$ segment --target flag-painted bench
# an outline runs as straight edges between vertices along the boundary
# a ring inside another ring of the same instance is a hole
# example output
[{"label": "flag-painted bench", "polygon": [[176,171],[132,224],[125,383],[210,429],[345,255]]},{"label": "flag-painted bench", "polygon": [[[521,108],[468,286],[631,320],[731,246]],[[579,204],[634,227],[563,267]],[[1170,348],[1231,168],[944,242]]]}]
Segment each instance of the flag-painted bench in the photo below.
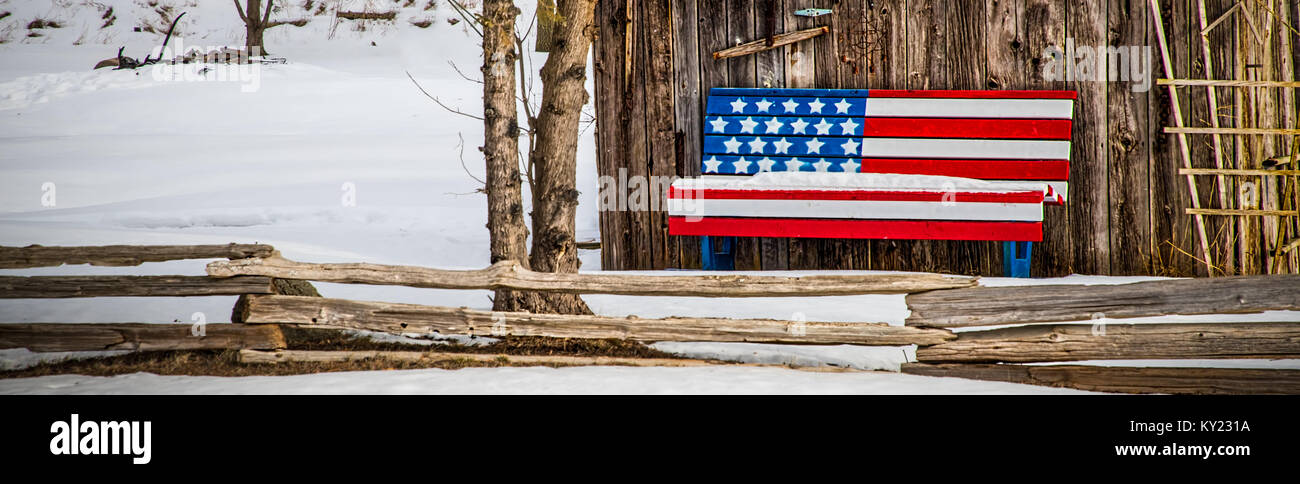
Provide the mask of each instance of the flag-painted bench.
[{"label": "flag-painted bench", "polygon": [[1042,240],[1043,205],[1066,202],[1074,91],[978,91],[713,88],[707,100],[700,178],[677,180],[668,193],[670,234],[702,236],[705,269],[734,268],[730,254],[731,236],[1004,241],[1004,269],[1008,276],[1027,277],[1032,242]]}]

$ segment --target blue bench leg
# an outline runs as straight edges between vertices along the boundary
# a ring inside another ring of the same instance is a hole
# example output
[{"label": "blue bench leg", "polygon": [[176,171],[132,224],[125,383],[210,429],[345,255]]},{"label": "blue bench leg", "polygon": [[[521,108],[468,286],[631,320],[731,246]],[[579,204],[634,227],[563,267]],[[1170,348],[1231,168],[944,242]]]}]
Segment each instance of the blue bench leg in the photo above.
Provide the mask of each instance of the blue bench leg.
[{"label": "blue bench leg", "polygon": [[1030,278],[1030,271],[1032,247],[1032,242],[1003,242],[1004,277],[1026,278]]},{"label": "blue bench leg", "polygon": [[702,262],[702,266],[703,270],[734,270],[734,256],[732,250],[734,246],[734,237],[725,237],[705,236],[701,238]]}]

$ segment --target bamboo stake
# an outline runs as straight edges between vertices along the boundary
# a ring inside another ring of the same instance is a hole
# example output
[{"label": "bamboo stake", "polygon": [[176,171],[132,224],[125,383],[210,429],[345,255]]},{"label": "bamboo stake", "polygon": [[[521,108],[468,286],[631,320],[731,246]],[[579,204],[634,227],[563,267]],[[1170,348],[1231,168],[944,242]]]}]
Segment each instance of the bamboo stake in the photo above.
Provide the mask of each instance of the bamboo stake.
[{"label": "bamboo stake", "polygon": [[[1150,0],[1159,46],[1161,51],[1164,70],[1169,78],[1175,78],[1175,73],[1168,52],[1168,46],[1160,12],[1159,0]],[[1208,275],[1214,277],[1214,267],[1204,224],[1203,216],[1197,215],[1195,217],[1201,248]],[[1177,89],[1168,89],[1174,115],[1178,127],[1184,127],[1184,121]],[[1185,134],[1179,134],[1178,139],[1185,168],[1192,168],[1190,151]],[[1191,197],[1193,208],[1200,208],[1198,188],[1193,177],[1188,176],[1187,180]]]},{"label": "bamboo stake", "polygon": [[[1200,23],[1202,28],[1201,35],[1205,74],[1208,80],[1213,74],[1213,65],[1208,32],[1205,0],[1198,0],[1198,7]],[[1219,112],[1217,93],[1215,86],[1207,86],[1211,126],[1215,129],[1220,129]],[[1227,200],[1228,187],[1224,175],[1217,175],[1217,192],[1220,208],[1226,209],[1231,208]],[[1216,133],[1213,137],[1213,146],[1215,158],[1215,167],[1223,170],[1223,148],[1220,134]],[[1224,232],[1226,253],[1230,255],[1232,242],[1235,238],[1230,222]],[[1232,266],[1236,263],[1231,256],[1223,263],[1228,266]]]},{"label": "bamboo stake", "polygon": [[1243,209],[1190,209],[1185,209],[1185,213],[1192,215],[1219,215],[1242,216],[1294,216],[1299,215],[1296,211],[1290,210],[1265,210]]},{"label": "bamboo stake", "polygon": [[1300,87],[1300,82],[1294,81],[1241,80],[1187,79],[1157,79],[1157,85],[1176,86],[1206,86],[1246,88],[1255,87],[1282,88],[1295,88]]},{"label": "bamboo stake", "polygon": [[1220,175],[1243,176],[1293,176],[1300,175],[1300,170],[1279,170],[1257,169],[1220,169],[1198,168],[1184,168],[1177,171],[1181,175]]},{"label": "bamboo stake", "polygon": [[1284,135],[1289,136],[1300,135],[1300,129],[1282,128],[1226,128],[1186,127],[1181,126],[1177,127],[1167,127],[1163,129],[1166,134],[1215,134],[1248,135],[1265,136]]}]

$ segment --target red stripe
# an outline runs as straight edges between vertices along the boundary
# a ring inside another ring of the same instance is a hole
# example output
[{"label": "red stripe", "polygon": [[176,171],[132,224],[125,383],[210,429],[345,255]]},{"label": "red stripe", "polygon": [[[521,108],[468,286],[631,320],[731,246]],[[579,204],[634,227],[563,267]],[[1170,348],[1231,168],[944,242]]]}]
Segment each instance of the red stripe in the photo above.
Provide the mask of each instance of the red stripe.
[{"label": "red stripe", "polygon": [[1077,99],[1077,93],[1073,91],[1040,91],[1018,90],[896,90],[872,89],[868,92],[868,98],[957,98],[984,99]]},{"label": "red stripe", "polygon": [[865,173],[887,173],[949,176],[984,179],[1038,180],[1069,181],[1069,162],[1065,160],[997,160],[929,159],[864,158],[859,170]]},{"label": "red stripe", "polygon": [[763,218],[711,217],[695,218],[679,217],[669,217],[669,231],[671,235],[766,237],[941,240],[1042,241],[1041,222],[927,221]]},{"label": "red stripe", "polygon": [[1069,140],[1071,136],[1071,119],[993,119],[909,118],[869,117],[864,120],[863,137],[940,138],[1005,139],[1024,139]]},{"label": "red stripe", "polygon": [[942,191],[890,191],[844,190],[732,189],[679,189],[671,186],[667,197],[673,199],[791,200],[879,201],[944,202],[947,195],[952,197],[947,201],[958,202],[1012,203],[1042,203],[1044,199],[1044,191],[996,192],[954,192],[950,194]]}]

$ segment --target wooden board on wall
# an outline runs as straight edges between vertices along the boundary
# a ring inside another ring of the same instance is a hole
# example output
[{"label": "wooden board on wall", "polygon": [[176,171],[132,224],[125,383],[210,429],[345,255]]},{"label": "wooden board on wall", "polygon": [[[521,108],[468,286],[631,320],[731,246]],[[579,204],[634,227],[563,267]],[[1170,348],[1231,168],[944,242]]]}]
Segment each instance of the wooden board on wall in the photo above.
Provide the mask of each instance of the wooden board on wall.
[{"label": "wooden board on wall", "polygon": [[[1107,166],[1107,83],[1097,81],[1098,77],[1107,73],[1099,66],[1092,66],[1090,74],[1079,68],[1083,61],[1074,67],[1076,74],[1068,86],[1079,94],[1076,102],[1071,144],[1069,201],[1087,200],[1087,203],[1071,203],[1069,217],[1071,237],[1074,241],[1074,272],[1088,274],[1109,274],[1109,188]],[[1106,3],[1097,1],[1089,2],[1070,1],[1066,7],[1066,21],[1067,37],[1077,46],[1094,48],[1108,45]]]},{"label": "wooden board on wall", "polygon": [[[619,2],[597,2],[595,16],[597,34],[593,47],[593,57],[595,81],[594,101],[597,113],[596,134],[598,176],[618,181],[620,170],[626,170],[628,159],[626,135],[630,114],[624,111],[624,92],[628,87],[624,73],[630,60],[625,58],[626,4]],[[601,210],[599,214],[602,248],[602,268],[612,270],[632,268],[626,262],[626,254],[638,247],[628,228],[626,213],[615,210]],[[618,198],[617,191],[624,188],[620,183],[613,187],[616,193],[602,193],[602,197]]]},{"label": "wooden board on wall", "polygon": [[[785,65],[786,85],[795,88],[812,88],[817,87],[815,64],[818,58],[816,54],[817,40],[795,43],[785,47],[786,67]],[[813,239],[795,239],[787,239],[787,263],[789,269],[816,269],[820,267],[819,251],[820,241]],[[790,30],[803,30],[826,24],[826,19],[795,16],[792,12],[799,7],[805,8],[814,2],[787,0],[785,22]]]},{"label": "wooden board on wall", "polygon": [[[775,35],[786,31],[785,0],[756,0],[754,14],[756,29],[755,39],[764,38],[768,35]],[[758,86],[774,88],[785,87],[785,46],[756,54],[756,77]],[[759,238],[760,265],[763,270],[789,270],[788,238]]]},{"label": "wooden board on wall", "polygon": [[[1025,44],[1027,51],[1027,88],[1039,90],[1059,90],[1067,88],[1065,82],[1046,78],[1045,70],[1053,59],[1047,53],[1051,47],[1062,53],[1065,48],[1065,0],[1025,0]],[[1073,206],[1081,202],[1072,199],[1072,203],[1061,206],[1044,207],[1044,235],[1042,243],[1035,245],[1031,267],[1031,275],[1035,277],[1052,277],[1073,274],[1073,246],[1075,242],[1069,230],[1069,214]]]},{"label": "wooden board on wall", "polygon": [[643,24],[643,45],[646,58],[645,83],[647,154],[647,168],[649,175],[645,188],[650,201],[647,216],[652,248],[650,263],[652,270],[680,266],[680,251],[676,238],[669,235],[665,183],[677,174],[678,159],[673,155],[677,152],[675,140],[675,109],[673,54],[675,31],[671,22],[670,0],[641,0]]},{"label": "wooden board on wall", "polygon": [[[696,0],[672,0],[670,8],[672,27],[674,32],[672,45],[674,81],[673,91],[675,114],[675,144],[674,148],[676,177],[695,177],[700,175],[699,163],[694,161],[701,159],[702,145],[702,121],[704,90],[701,86],[699,23],[700,19]],[[677,267],[695,269],[700,268],[699,237],[672,236],[679,248],[680,258]]]},{"label": "wooden board on wall", "polygon": [[1147,98],[1154,89],[1155,76],[1152,68],[1159,59],[1146,58],[1147,90],[1143,91],[1131,74],[1134,66],[1143,67],[1143,47],[1151,45],[1148,34],[1151,24],[1149,7],[1146,3],[1121,0],[1110,0],[1108,6],[1110,13],[1107,18],[1108,29],[1112,34],[1111,44],[1126,49],[1138,45],[1138,56],[1129,50],[1128,65],[1118,64],[1117,78],[1129,82],[1107,82],[1107,131],[1105,135],[1108,144],[1106,163],[1109,195],[1110,273],[1117,275],[1149,274],[1149,263],[1152,250],[1149,181],[1150,140],[1154,133],[1149,122],[1149,103]]}]

